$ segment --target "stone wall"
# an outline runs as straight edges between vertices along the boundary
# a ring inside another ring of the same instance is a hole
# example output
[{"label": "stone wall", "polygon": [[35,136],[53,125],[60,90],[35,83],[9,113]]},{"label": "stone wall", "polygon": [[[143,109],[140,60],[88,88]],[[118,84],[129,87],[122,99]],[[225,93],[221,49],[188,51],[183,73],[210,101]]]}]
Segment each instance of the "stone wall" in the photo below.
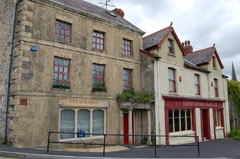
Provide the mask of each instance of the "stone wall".
[{"label": "stone wall", "polygon": [[11,36],[12,21],[13,15],[13,0],[1,0],[0,3],[0,25],[1,23],[0,32],[0,142],[4,141],[3,140],[4,130],[4,115],[6,87],[8,72],[8,67],[9,55]]},{"label": "stone wall", "polygon": [[[140,91],[140,63],[139,50],[142,46],[141,36],[139,34],[127,31],[99,21],[65,11],[64,9],[58,9],[53,6],[45,5],[28,0],[23,0],[18,4],[16,20],[16,33],[13,53],[12,74],[10,92],[8,142],[18,147],[33,147],[46,146],[48,131],[60,131],[60,114],[63,109],[75,109],[73,110],[83,109],[81,105],[74,107],[63,107],[59,106],[61,100],[76,100],[101,101],[109,103],[108,107],[104,108],[105,114],[105,133],[119,133],[119,109],[116,100],[116,95],[123,91],[123,68],[133,69],[133,86],[136,91]],[[53,66],[55,57],[69,59],[70,61],[70,89],[65,90],[53,88]],[[93,92],[92,85],[92,67],[94,63],[106,65],[106,92]],[[55,28],[56,20],[68,22],[72,24],[72,36],[71,43],[65,43],[55,40]],[[93,30],[105,32],[105,38],[106,48],[102,51],[97,51],[92,48],[92,40]],[[133,57],[127,57],[122,55],[122,39],[128,39],[132,41],[133,45]],[[31,46],[36,46],[37,51],[31,51]],[[90,106],[84,109],[99,109],[98,108]]]}]

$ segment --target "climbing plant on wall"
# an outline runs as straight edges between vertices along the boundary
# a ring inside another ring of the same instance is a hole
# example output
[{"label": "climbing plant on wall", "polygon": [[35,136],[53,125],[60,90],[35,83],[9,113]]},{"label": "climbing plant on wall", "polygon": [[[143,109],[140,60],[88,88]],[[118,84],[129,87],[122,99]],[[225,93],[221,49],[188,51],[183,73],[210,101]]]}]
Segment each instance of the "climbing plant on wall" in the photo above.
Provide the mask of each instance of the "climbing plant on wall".
[{"label": "climbing plant on wall", "polygon": [[229,80],[228,83],[228,91],[229,97],[230,95],[233,99],[234,103],[236,107],[236,109],[239,115],[240,115],[240,82]]}]

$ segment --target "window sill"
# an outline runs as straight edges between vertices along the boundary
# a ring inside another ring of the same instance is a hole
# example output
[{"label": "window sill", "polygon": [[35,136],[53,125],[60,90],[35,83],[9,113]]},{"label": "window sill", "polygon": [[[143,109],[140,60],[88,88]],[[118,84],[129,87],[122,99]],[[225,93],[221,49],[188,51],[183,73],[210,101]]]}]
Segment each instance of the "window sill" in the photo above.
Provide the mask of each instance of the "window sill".
[{"label": "window sill", "polygon": [[180,135],[180,136],[183,135],[191,135],[195,134],[195,132],[191,130],[189,130],[187,131],[173,132],[169,133],[169,135],[177,135],[175,136]]},{"label": "window sill", "polygon": [[102,136],[93,136],[87,137],[77,138],[77,137],[69,139],[59,139],[59,142],[64,142],[69,141],[67,142],[76,141],[87,141],[97,139],[102,139],[105,137],[101,135]]},{"label": "window sill", "polygon": [[100,53],[105,53],[105,52],[104,48],[103,50],[99,49],[96,49],[92,48],[93,51],[102,52]]},{"label": "window sill", "polygon": [[179,96],[179,93],[175,92],[169,92],[170,95],[174,95]]},{"label": "window sill", "polygon": [[168,53],[169,57],[170,56],[176,57],[175,53]]},{"label": "window sill", "polygon": [[55,42],[57,42],[61,44],[73,44],[70,42],[66,42],[58,40],[55,39]]},{"label": "window sill", "polygon": [[216,126],[216,130],[223,130],[223,127],[220,126]]},{"label": "window sill", "polygon": [[58,85],[53,85],[53,87],[51,88],[55,89],[68,90],[70,90],[70,86],[66,86]]}]

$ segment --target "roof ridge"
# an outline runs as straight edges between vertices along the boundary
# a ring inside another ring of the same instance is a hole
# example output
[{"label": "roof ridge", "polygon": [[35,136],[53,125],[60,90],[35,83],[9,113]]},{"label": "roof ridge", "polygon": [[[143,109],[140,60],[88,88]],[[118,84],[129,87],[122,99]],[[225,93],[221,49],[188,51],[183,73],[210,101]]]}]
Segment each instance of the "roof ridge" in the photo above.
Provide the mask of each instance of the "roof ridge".
[{"label": "roof ridge", "polygon": [[152,36],[161,32],[170,28],[172,28],[172,26],[168,26],[168,27],[162,29],[158,31],[148,35],[143,38],[144,39]]},{"label": "roof ridge", "polygon": [[212,49],[215,49],[215,47],[211,46],[213,47],[206,48],[192,52],[194,55],[194,53],[198,53],[204,51]]},{"label": "roof ridge", "polygon": [[197,67],[199,67],[197,65],[188,60],[184,58],[184,60]]}]

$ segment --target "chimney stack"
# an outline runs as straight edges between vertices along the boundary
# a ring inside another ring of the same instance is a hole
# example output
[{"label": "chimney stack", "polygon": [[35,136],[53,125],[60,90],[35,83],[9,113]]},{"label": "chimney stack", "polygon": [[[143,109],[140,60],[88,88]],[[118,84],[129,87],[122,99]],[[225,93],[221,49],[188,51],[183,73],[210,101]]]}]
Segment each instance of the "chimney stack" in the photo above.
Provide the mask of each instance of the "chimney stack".
[{"label": "chimney stack", "polygon": [[182,45],[184,49],[186,54],[188,55],[192,53],[193,53],[193,48],[190,44],[190,41],[187,41],[186,39],[186,41],[182,43]]},{"label": "chimney stack", "polygon": [[113,11],[119,16],[123,18],[124,18],[124,11],[119,8],[115,8]]}]

